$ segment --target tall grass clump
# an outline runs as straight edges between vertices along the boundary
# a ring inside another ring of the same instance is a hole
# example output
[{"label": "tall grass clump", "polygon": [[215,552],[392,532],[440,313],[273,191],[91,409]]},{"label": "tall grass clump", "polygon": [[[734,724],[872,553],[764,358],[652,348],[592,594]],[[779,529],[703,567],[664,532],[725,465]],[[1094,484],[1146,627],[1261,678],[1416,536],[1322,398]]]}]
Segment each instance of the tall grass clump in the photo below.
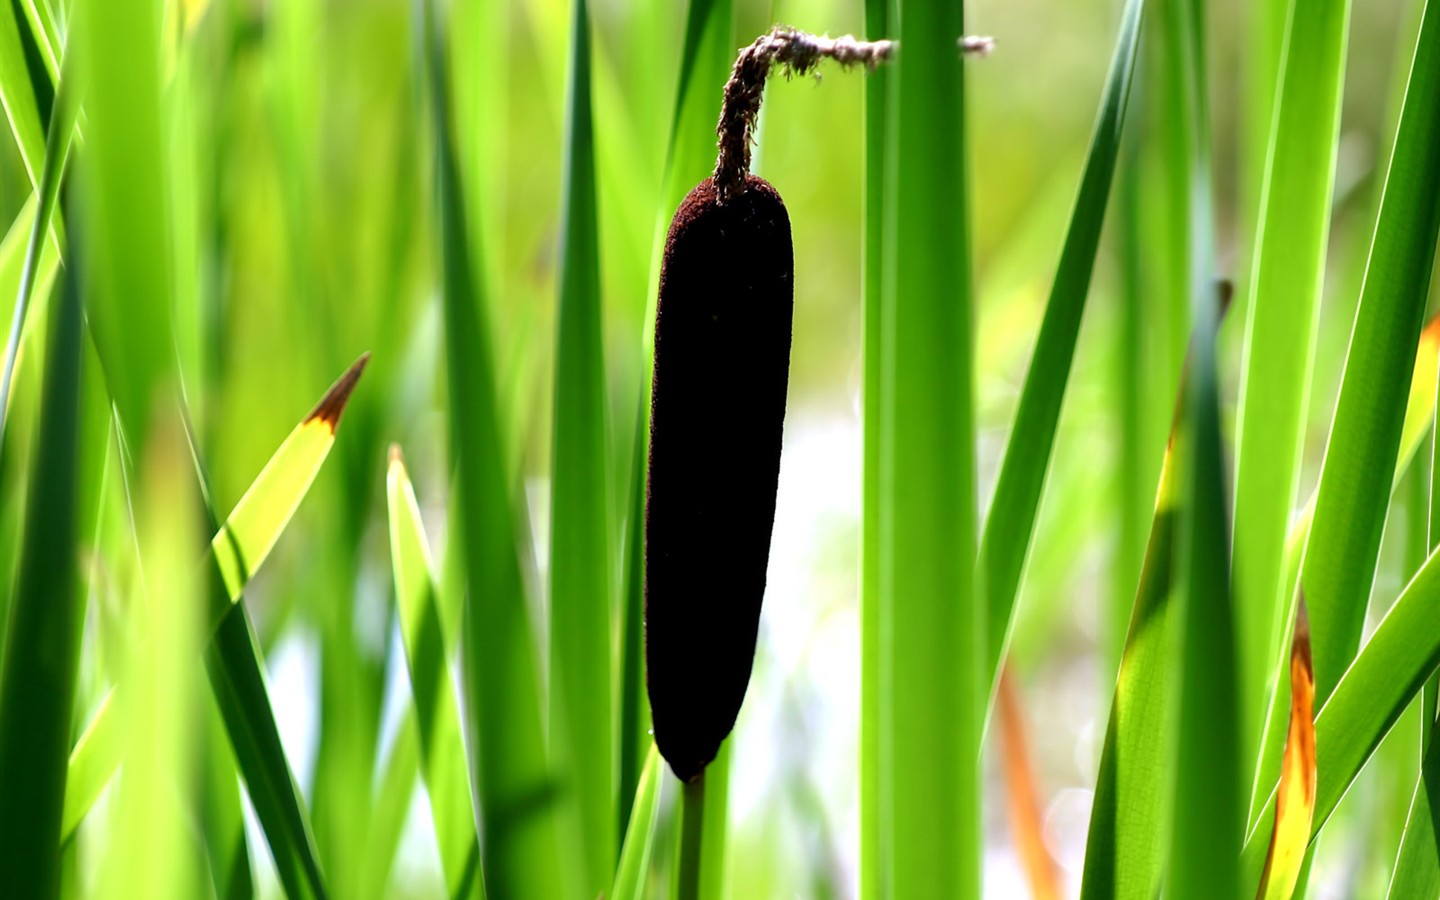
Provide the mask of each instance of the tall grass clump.
[{"label": "tall grass clump", "polygon": [[520,0],[498,3],[14,0],[0,7],[0,322],[9,323],[0,375],[0,897],[574,898],[913,897],[1424,897],[1440,892],[1435,727],[1440,655],[1435,411],[1440,394],[1440,1],[1188,0],[984,3]]}]

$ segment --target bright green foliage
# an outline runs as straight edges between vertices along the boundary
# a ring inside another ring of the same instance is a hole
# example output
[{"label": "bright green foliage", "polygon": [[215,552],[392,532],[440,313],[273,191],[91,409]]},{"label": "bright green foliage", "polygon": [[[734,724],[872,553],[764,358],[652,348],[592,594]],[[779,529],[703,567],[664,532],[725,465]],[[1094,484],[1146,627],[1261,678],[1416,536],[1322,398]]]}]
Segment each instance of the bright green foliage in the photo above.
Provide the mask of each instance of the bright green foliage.
[{"label": "bright green foliage", "polygon": [[583,895],[599,894],[610,880],[616,856],[615,738],[612,689],[614,652],[610,629],[613,576],[605,388],[591,91],[590,19],[586,0],[574,0],[564,184],[564,221],[561,248],[551,484],[550,550],[557,562],[550,568],[551,731],[567,775],[568,792],[577,802],[580,828],[574,839],[584,848]]},{"label": "bright green foliage", "polygon": [[0,893],[13,896],[54,896],[60,883],[60,821],[65,789],[69,711],[74,700],[83,608],[75,555],[78,532],[77,486],[81,439],[81,314],[79,290],[73,275],[64,279],[57,311],[52,321],[44,385],[44,405],[36,446],[23,549],[0,674],[0,822],[5,823],[0,848]]},{"label": "bright green foliage", "polygon": [[414,701],[415,737],[421,749],[420,768],[430,793],[435,832],[446,877],[447,896],[456,898],[484,896],[471,810],[471,787],[467,776],[458,707],[449,676],[448,663],[454,643],[445,633],[438,607],[430,557],[415,495],[397,447],[392,452],[387,482],[392,567],[395,579],[397,603]]},{"label": "bright green foliage", "polygon": [[[1302,436],[1310,385],[1334,177],[1350,3],[1346,0],[1292,3],[1280,73],[1247,299],[1243,378],[1240,389],[1236,436],[1234,576],[1243,746],[1253,753],[1258,739],[1270,666],[1277,657],[1284,599],[1281,595],[1285,544],[1300,471]],[[1320,649],[1328,638],[1317,614],[1315,654],[1318,699],[1323,700],[1339,672]]]},{"label": "bright green foliage", "polygon": [[1074,355],[1122,137],[1139,37],[1143,0],[1129,0],[1126,7],[1085,168],[1044,317],[1040,329],[980,543],[980,554],[987,594],[988,661],[992,678],[998,678],[999,666],[1055,438],[1055,431]]},{"label": "bright green foliage", "polygon": [[905,162],[890,169],[885,198],[890,208],[881,267],[885,274],[879,459],[881,759],[880,795],[882,890],[888,896],[905,897],[934,892],[973,897],[980,888],[979,752],[985,693],[985,615],[974,569],[977,531],[972,376],[972,313],[963,66],[956,63],[955,36],[964,32],[960,5],[902,1],[897,10],[902,51],[892,74],[887,158]]}]

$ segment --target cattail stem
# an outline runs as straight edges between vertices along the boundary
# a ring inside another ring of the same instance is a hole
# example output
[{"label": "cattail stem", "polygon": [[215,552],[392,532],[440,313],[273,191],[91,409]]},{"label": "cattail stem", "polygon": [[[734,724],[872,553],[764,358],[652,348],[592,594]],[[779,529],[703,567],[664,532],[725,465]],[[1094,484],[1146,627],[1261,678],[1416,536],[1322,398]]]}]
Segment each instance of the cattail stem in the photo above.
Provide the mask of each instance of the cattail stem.
[{"label": "cattail stem", "polygon": [[699,900],[700,894],[705,792],[704,773],[683,784],[680,839],[681,843],[676,896],[680,900]]},{"label": "cattail stem", "polygon": [[[804,32],[785,26],[777,26],[740,51],[725,87],[721,114],[718,126],[719,152],[714,178],[719,202],[723,204],[740,191],[750,167],[753,133],[758,117],[765,81],[773,64],[778,64],[788,77],[809,72],[823,59],[832,59],[847,68],[862,64],[868,71],[891,59],[899,44],[893,40],[862,41],[848,35],[833,39]],[[967,35],[959,40],[959,48],[962,54],[987,55],[993,48],[993,38]]]}]

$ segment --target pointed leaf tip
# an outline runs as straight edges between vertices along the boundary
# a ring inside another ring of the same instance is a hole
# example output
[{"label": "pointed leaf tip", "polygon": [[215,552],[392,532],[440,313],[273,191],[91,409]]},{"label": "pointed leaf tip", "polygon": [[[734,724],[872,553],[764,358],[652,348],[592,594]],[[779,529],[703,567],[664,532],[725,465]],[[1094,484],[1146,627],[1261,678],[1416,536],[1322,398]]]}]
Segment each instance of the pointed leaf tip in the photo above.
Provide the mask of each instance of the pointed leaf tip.
[{"label": "pointed leaf tip", "polygon": [[398,443],[391,443],[388,449],[388,465],[392,468],[398,467],[403,469],[405,465],[402,449]]},{"label": "pointed leaf tip", "polygon": [[1258,893],[1257,900],[1288,900],[1294,893],[1310,839],[1317,787],[1317,767],[1314,716],[1315,683],[1312,664],[1310,623],[1302,589],[1297,607],[1290,663],[1292,704],[1288,738],[1284,751],[1280,784],[1277,793],[1275,824]]},{"label": "pointed leaf tip", "polygon": [[370,354],[367,350],[357,360],[332,386],[316,405],[306,420],[306,424],[317,419],[326,423],[334,434],[349,398],[370,358]]}]

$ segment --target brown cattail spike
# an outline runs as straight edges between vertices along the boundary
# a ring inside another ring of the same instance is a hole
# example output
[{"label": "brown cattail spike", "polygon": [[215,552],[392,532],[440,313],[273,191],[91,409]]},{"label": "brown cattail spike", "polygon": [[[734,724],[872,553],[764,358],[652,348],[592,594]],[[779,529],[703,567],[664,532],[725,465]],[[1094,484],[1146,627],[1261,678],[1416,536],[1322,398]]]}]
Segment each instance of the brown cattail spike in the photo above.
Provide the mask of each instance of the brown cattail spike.
[{"label": "brown cattail spike", "polygon": [[790,222],[780,195],[765,180],[747,175],[741,191],[722,207],[712,179],[701,182],[684,200],[672,221],[664,250],[657,315],[645,527],[645,638],[647,677],[656,744],[676,775],[687,782],[699,776],[733,727],[747,687],[753,661],[775,509],[787,388],[793,302],[793,266]]}]

